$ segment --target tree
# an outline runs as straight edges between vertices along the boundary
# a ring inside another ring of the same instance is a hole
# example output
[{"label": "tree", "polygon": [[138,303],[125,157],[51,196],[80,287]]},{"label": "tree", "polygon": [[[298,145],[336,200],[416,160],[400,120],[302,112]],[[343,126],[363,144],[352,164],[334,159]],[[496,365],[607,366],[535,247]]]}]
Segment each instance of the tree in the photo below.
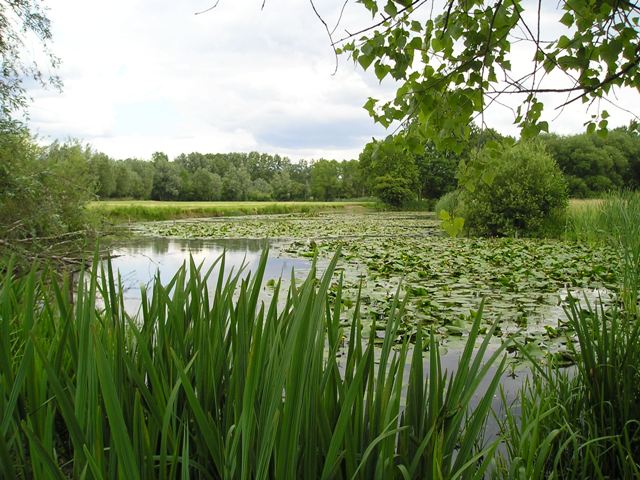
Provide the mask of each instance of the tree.
[{"label": "tree", "polygon": [[332,160],[320,159],[313,163],[311,169],[311,189],[314,199],[319,200],[327,201],[335,199],[338,192],[339,185],[338,172],[338,161]]},{"label": "tree", "polygon": [[115,170],[116,186],[114,195],[120,198],[129,197],[132,195],[132,186],[134,173],[129,165],[122,161],[117,161],[115,164]]},{"label": "tree", "polygon": [[272,193],[273,197],[277,200],[290,200],[292,197],[293,183],[287,170],[278,172],[274,175],[271,181]]},{"label": "tree", "polygon": [[456,174],[458,166],[460,160],[460,156],[450,151],[439,151],[433,147],[433,143],[429,142],[425,149],[424,153],[415,157],[419,172],[420,182],[420,193],[421,197],[431,199],[436,199],[455,189],[457,184],[456,179]]},{"label": "tree", "polygon": [[208,201],[219,200],[222,193],[222,181],[219,175],[210,172],[204,168],[200,168],[193,173],[191,185],[193,198],[195,200]]},{"label": "tree", "polygon": [[409,187],[409,182],[404,178],[387,175],[383,176],[377,177],[374,191],[377,197],[384,203],[398,208],[415,197],[414,193]]},{"label": "tree", "polygon": [[341,161],[339,174],[340,182],[340,196],[343,198],[352,198],[365,196],[366,189],[365,184],[365,180],[366,176],[360,167],[360,164],[358,160]]},{"label": "tree", "polygon": [[[61,83],[55,75],[48,75],[42,72],[37,63],[32,58],[25,58],[25,52],[33,52],[35,44],[29,40],[33,38],[37,39],[40,50],[36,55],[47,59],[47,63],[54,69],[58,66],[59,61],[48,48],[51,38],[50,22],[40,0],[1,0],[0,5],[0,56],[1,60],[0,73],[0,114],[3,119],[7,119],[26,106],[27,98],[24,86],[25,80],[32,80],[43,86],[51,86],[60,87]],[[25,48],[25,43],[29,43],[29,48]]]},{"label": "tree", "polygon": [[232,201],[235,200],[239,200],[243,201],[247,200],[250,188],[252,184],[250,175],[244,167],[237,168],[233,167],[228,170],[223,178],[223,199]]},{"label": "tree", "polygon": [[169,162],[167,155],[161,152],[155,152],[152,156],[152,160],[154,168],[153,185],[151,196],[154,200],[174,200],[179,197],[181,185],[179,171],[176,165]]},{"label": "tree", "polygon": [[249,200],[262,201],[271,200],[272,196],[273,190],[271,186],[267,180],[260,178],[256,178],[252,183],[249,193]]},{"label": "tree", "polygon": [[134,159],[128,159],[124,161],[131,167],[132,173],[131,196],[137,199],[150,199],[153,187],[154,167],[151,162]]},{"label": "tree", "polygon": [[104,153],[96,153],[91,158],[89,162],[91,172],[94,178],[96,194],[101,198],[107,198],[112,196],[116,191],[116,175],[114,162]]},{"label": "tree", "polygon": [[419,174],[415,158],[415,154],[410,151],[405,142],[406,139],[404,135],[388,136],[385,140],[381,141],[374,140],[366,145],[359,157],[360,167],[365,174],[367,181],[370,190],[374,190],[379,182],[380,177],[389,177],[395,179],[403,179],[402,186],[412,191],[417,191],[419,183]]},{"label": "tree", "polygon": [[[372,68],[378,80],[390,76],[399,83],[394,99],[383,102],[370,98],[364,106],[375,120],[386,127],[395,122],[415,125],[414,134],[434,142],[438,149],[461,151],[460,139],[469,137],[472,119],[482,115],[488,106],[505,96],[515,96],[518,100],[514,121],[519,125],[522,137],[526,138],[548,129],[548,124],[542,120],[543,107],[541,94],[556,93],[562,98],[559,107],[578,101],[596,102],[617,87],[640,88],[640,5],[631,1],[565,1],[553,3],[561,29],[559,34],[556,22],[540,22],[544,9],[548,10],[550,2],[525,2],[521,0],[444,0],[440,12],[424,15],[419,11],[435,4],[424,0],[362,0],[362,4],[374,17],[371,25],[331,42],[339,53],[346,53],[364,69]],[[512,45],[519,43],[518,54],[531,54],[530,70],[522,72],[514,71]],[[602,109],[586,121],[587,131],[606,130],[608,113]],[[564,75],[567,80],[566,86],[558,86],[558,76],[549,76],[551,72]],[[554,27],[554,32],[541,30],[544,23]]]},{"label": "tree", "polygon": [[12,122],[0,122],[0,239],[36,239],[45,237],[52,241],[58,235],[84,228],[87,221],[84,205],[93,196],[91,179],[87,160],[89,152],[77,143],[59,144],[55,143],[47,147],[40,147],[27,129]]},{"label": "tree", "polygon": [[604,137],[594,134],[584,134],[568,136],[546,135],[542,137],[549,153],[554,157],[567,178],[570,196],[577,197],[585,197],[598,196],[611,189],[619,190],[625,188],[638,189],[637,167],[640,163],[640,136],[625,128],[618,128],[611,131]]}]

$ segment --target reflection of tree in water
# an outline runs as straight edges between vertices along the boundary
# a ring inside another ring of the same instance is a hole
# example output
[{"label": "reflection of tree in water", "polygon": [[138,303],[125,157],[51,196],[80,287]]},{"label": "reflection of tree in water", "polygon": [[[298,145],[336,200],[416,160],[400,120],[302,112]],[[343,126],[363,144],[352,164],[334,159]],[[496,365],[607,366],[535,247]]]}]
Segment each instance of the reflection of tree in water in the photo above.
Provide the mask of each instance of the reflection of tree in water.
[{"label": "reflection of tree in water", "polygon": [[217,239],[213,240],[203,239],[168,239],[171,245],[177,247],[181,251],[197,254],[208,251],[221,252],[225,250],[229,252],[250,253],[262,252],[265,248],[269,246],[269,241],[265,239]]},{"label": "reflection of tree in water", "polygon": [[[161,254],[165,254],[169,251],[170,243],[169,239],[165,238],[155,238],[147,244],[146,249],[141,243],[141,250],[148,250],[149,246],[151,249],[150,253],[156,255]],[[141,253],[140,251],[135,253]]]},{"label": "reflection of tree in water", "polygon": [[128,254],[135,254],[155,256],[161,255],[165,255],[171,252],[189,252],[195,254],[205,253],[208,251],[216,252],[216,256],[225,250],[229,252],[240,252],[255,253],[262,252],[269,244],[268,239],[217,239],[213,240],[205,239],[176,239],[170,238],[156,237],[154,238],[145,238],[135,242],[128,243],[126,247]]}]

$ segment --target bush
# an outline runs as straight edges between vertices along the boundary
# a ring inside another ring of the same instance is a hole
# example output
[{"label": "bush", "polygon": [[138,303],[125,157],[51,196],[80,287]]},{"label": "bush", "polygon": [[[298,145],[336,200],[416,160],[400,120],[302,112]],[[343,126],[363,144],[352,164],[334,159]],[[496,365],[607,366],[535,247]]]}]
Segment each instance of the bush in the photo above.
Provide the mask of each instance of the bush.
[{"label": "bush", "polygon": [[46,148],[38,146],[26,128],[14,123],[1,122],[0,127],[0,238],[7,240],[19,240],[27,238],[52,237],[83,228],[88,220],[84,206],[92,196],[91,190],[93,182],[88,173],[87,152],[78,144],[61,144],[55,143]]},{"label": "bush", "polygon": [[375,195],[384,203],[395,207],[399,207],[412,200],[416,197],[410,187],[410,182],[406,179],[389,175],[377,177],[374,189]]},{"label": "bush", "polygon": [[[514,146],[485,149],[466,166],[467,170],[474,173],[475,182],[462,191],[460,200],[463,204],[463,213],[469,233],[486,236],[541,235],[552,227],[552,223],[560,217],[568,203],[566,182],[556,162],[539,143],[529,142],[522,142]],[[481,180],[477,174],[482,171]]]}]

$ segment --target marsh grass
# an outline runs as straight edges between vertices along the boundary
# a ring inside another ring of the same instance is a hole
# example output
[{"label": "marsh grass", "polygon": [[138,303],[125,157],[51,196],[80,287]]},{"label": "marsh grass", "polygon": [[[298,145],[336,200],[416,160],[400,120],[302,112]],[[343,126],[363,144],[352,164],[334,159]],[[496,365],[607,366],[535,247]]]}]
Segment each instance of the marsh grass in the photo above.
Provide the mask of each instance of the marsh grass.
[{"label": "marsh grass", "polygon": [[506,454],[502,462],[503,478],[613,479],[640,478],[640,337],[640,317],[625,310],[581,305],[572,298],[566,309],[569,323],[576,333],[578,345],[572,350],[576,360],[575,368],[568,370],[539,367],[536,373],[524,386],[518,398],[517,408],[507,410],[507,417],[502,426],[505,438]]},{"label": "marsh grass", "polygon": [[567,238],[594,244],[603,243],[611,245],[618,253],[618,268],[621,280],[621,287],[620,298],[626,309],[633,313],[638,312],[638,294],[640,290],[640,192],[627,192],[611,194],[598,202],[591,202],[571,208],[568,215],[566,233]]},{"label": "marsh grass", "polygon": [[161,221],[186,218],[235,216],[265,214],[312,213],[323,211],[338,211],[343,209],[366,208],[373,206],[372,202],[366,201],[332,202],[184,202],[170,201],[166,202],[146,201],[108,201],[92,202],[89,206],[89,210],[97,214],[107,221],[114,223],[122,223],[146,221]]},{"label": "marsh grass", "polygon": [[[340,326],[342,282],[333,275],[337,255],[319,279],[314,267],[305,282],[283,291],[279,282],[268,305],[259,302],[267,256],[266,251],[256,271],[244,278],[240,272],[226,272],[224,255],[207,272],[190,261],[164,286],[157,277],[149,289],[143,289],[140,316],[132,320],[124,310],[122,286],[109,264],[101,269],[96,257],[92,271],[83,273],[72,296],[72,282],[35,270],[23,278],[14,278],[9,265],[0,282],[0,478],[166,479],[171,478],[368,478],[482,478],[491,465],[497,441],[479,442],[504,365],[501,350],[486,356],[491,330],[479,341],[482,308],[476,315],[456,373],[442,371],[436,338],[418,331],[410,347],[407,337],[397,344],[404,306],[396,296],[387,319],[382,345],[377,347],[375,335],[365,338],[357,307],[347,332]],[[221,272],[211,292],[206,282],[217,264]],[[335,281],[335,301],[329,299],[328,290]],[[430,360],[426,371],[422,359],[426,348]],[[472,410],[468,407],[475,394],[481,398]],[[104,298],[104,307],[96,308],[96,297]],[[277,308],[282,295],[285,307]]]}]

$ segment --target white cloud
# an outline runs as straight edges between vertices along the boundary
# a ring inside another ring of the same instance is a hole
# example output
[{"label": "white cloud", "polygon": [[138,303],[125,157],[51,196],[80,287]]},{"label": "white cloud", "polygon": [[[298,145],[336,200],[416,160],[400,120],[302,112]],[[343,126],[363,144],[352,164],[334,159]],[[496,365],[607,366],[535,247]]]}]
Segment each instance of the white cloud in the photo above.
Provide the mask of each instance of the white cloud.
[{"label": "white cloud", "polygon": [[[368,97],[389,98],[393,92],[393,83],[378,84],[372,72],[363,72],[343,57],[336,75],[332,76],[334,59],[326,33],[307,2],[296,0],[268,0],[264,10],[260,10],[261,0],[250,2],[222,0],[217,8],[201,16],[193,13],[211,6],[214,0],[195,0],[188,2],[167,2],[138,0],[102,2],[94,0],[49,0],[56,52],[63,60],[60,75],[65,84],[63,93],[35,90],[30,124],[42,136],[52,138],[77,137],[116,157],[138,156],[146,158],[159,149],[172,156],[188,151],[264,151],[288,155],[294,158],[354,158],[371,137],[385,135],[361,107]],[[581,130],[585,111],[574,107],[567,110],[553,128],[564,133]],[[514,134],[511,112],[498,108],[488,111],[489,125]],[[349,3],[343,25],[364,25],[369,19],[361,6]],[[329,23],[336,21],[342,2],[317,0],[316,4]],[[623,102],[630,106],[635,96],[623,92]],[[614,117],[612,123],[628,121],[622,114]],[[520,55],[520,64],[526,68],[529,56]],[[546,24],[554,25],[551,16]]]}]

